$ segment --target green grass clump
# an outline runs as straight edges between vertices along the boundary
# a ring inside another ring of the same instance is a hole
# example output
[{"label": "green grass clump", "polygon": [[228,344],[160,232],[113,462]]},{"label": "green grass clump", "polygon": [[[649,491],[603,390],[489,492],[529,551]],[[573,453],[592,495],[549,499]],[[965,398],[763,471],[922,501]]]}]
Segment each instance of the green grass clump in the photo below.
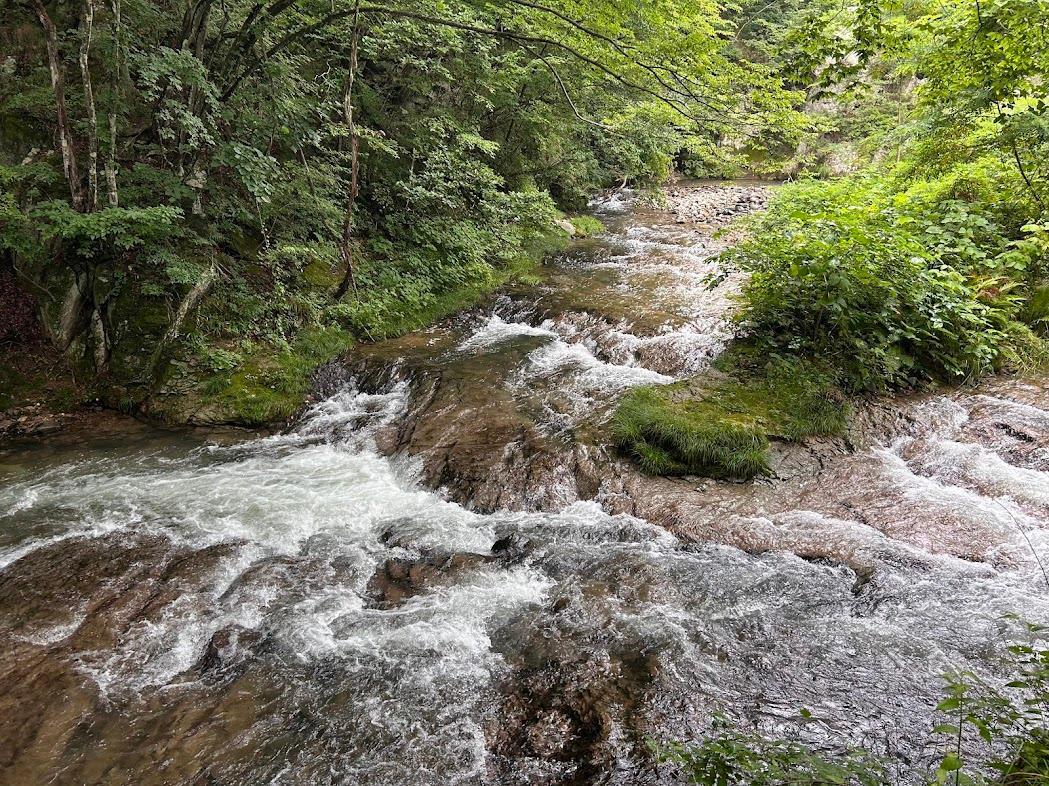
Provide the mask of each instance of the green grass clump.
[{"label": "green grass clump", "polygon": [[576,231],[576,236],[583,238],[599,234],[605,230],[605,228],[601,221],[591,216],[575,216],[568,219]]},{"label": "green grass clump", "polygon": [[640,388],[630,392],[620,406],[613,421],[613,434],[618,445],[634,456],[646,473],[668,475],[694,474],[750,478],[767,473],[769,469],[767,459],[768,439],[754,423],[735,418],[726,413],[724,417],[711,417],[706,407],[695,406],[706,402],[673,401],[674,389]]},{"label": "green grass clump", "polygon": [[696,381],[634,389],[623,399],[613,419],[612,430],[616,444],[635,459],[646,473],[665,475],[701,475],[723,478],[750,479],[770,473],[768,449],[771,437],[794,442],[808,437],[842,434],[846,424],[846,407],[832,398],[828,380],[806,365],[775,363],[760,374],[739,373],[722,381],[704,383]]}]

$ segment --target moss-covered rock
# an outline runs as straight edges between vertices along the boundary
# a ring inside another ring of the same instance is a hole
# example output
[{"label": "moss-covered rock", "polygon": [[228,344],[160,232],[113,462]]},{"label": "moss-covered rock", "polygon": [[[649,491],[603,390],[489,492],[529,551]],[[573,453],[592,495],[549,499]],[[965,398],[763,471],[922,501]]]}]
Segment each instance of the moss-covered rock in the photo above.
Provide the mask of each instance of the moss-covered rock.
[{"label": "moss-covered rock", "polygon": [[249,426],[263,426],[282,423],[301,409],[309,391],[311,374],[315,368],[347,351],[355,341],[346,330],[332,327],[309,329],[301,332],[291,346],[279,346],[269,342],[254,344],[250,351],[237,356],[237,362],[231,369],[201,372],[200,367],[181,362],[174,363],[174,372],[162,390],[144,406],[146,414],[165,421],[210,424],[228,423]]},{"label": "moss-covered rock", "polygon": [[590,237],[599,234],[605,230],[605,228],[601,221],[594,217],[585,215],[581,216],[576,216],[569,219],[575,230],[575,236],[581,238]]},{"label": "moss-covered rock", "polygon": [[614,442],[637,461],[650,474],[676,475],[689,474],[726,478],[748,479],[769,473],[769,439],[799,441],[807,437],[838,435],[845,430],[847,409],[822,375],[806,365],[777,363],[758,375],[737,371],[730,375],[712,374],[672,385],[643,387],[633,390],[623,399],[612,422]]}]

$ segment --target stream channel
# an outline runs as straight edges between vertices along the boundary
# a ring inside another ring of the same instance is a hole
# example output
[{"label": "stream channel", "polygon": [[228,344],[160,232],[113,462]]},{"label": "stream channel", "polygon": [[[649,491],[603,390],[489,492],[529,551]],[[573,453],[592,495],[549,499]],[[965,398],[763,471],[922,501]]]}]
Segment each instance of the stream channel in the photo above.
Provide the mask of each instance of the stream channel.
[{"label": "stream channel", "polygon": [[164,431],[140,425],[88,438],[8,445],[0,451],[0,782],[8,784],[392,785],[501,784],[679,784],[682,773],[653,759],[648,742],[703,739],[715,717],[835,753],[860,744],[886,757],[904,783],[917,781],[940,752],[927,742],[946,670],[966,669],[996,681],[1012,613],[1049,623],[1049,599],[1036,555],[1049,556],[1049,381],[997,379],[978,387],[870,403],[845,438],[774,447],[775,477],[751,483],[645,477],[607,445],[605,425],[624,390],[702,374],[732,334],[726,316],[739,275],[707,287],[718,270],[715,225],[764,202],[763,187],[740,184],[678,187],[725,208],[703,225],[617,194],[593,206],[608,230],[547,263],[540,283],[522,284],[435,328],[361,348],[318,372],[315,401],[285,433],[244,441],[217,440],[205,431]]}]

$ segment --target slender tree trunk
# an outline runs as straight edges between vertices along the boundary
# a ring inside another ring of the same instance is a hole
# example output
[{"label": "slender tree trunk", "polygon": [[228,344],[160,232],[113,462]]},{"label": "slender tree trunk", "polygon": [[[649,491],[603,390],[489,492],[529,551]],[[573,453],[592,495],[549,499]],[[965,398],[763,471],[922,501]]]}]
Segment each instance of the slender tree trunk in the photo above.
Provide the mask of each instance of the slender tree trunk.
[{"label": "slender tree trunk", "polygon": [[88,284],[85,275],[78,273],[73,273],[73,279],[64,297],[59,315],[57,334],[52,337],[58,349],[64,352],[71,347],[75,339],[84,330],[85,294]]},{"label": "slender tree trunk", "polygon": [[[199,4],[199,9],[194,12],[194,22],[190,33],[183,44],[183,48],[193,52],[198,61],[205,62],[205,48],[207,36],[207,29],[213,0],[204,0]],[[199,115],[203,105],[204,97],[195,85],[190,90],[188,105],[191,113]]]},{"label": "slender tree trunk", "polygon": [[344,217],[340,249],[340,255],[344,270],[343,278],[335,292],[335,299],[341,299],[352,286],[355,297],[358,293],[354,272],[354,239],[353,235],[356,201],[359,194],[359,161],[360,139],[355,122],[353,104],[353,89],[358,67],[358,60],[360,36],[359,15],[359,0],[355,6],[349,68],[343,95],[343,101],[345,120],[350,137],[351,153],[351,180]]},{"label": "slender tree trunk", "polygon": [[214,284],[217,277],[217,270],[214,262],[182,300],[170,325],[162,338],[157,344],[152,354],[149,369],[150,376],[155,378],[166,349],[181,333],[185,323],[190,314],[196,309]]},{"label": "slender tree trunk", "polygon": [[108,117],[110,139],[109,152],[106,164],[107,200],[110,207],[118,207],[119,199],[117,180],[117,119],[120,97],[120,85],[122,65],[122,33],[121,0],[111,0],[111,7],[113,15],[113,34],[115,55],[113,77],[111,89],[110,111]]},{"label": "slender tree trunk", "polygon": [[41,0],[32,0],[32,7],[44,30],[51,81],[57,108],[57,128],[63,162],[63,171],[69,187],[73,205],[76,210],[84,210],[85,200],[78,169],[74,144],[67,114],[64,77],[61,64],[56,29]]},{"label": "slender tree trunk", "polygon": [[92,312],[91,321],[94,349],[94,362],[96,374],[103,374],[108,367],[111,350],[110,339],[103,319],[101,306],[96,306]]},{"label": "slender tree trunk", "polygon": [[79,60],[83,83],[87,121],[88,165],[88,189],[85,207],[86,212],[92,212],[97,209],[99,185],[98,172],[99,146],[98,141],[97,116],[90,70],[90,51],[92,42],[94,15],[94,0],[86,0],[82,19],[83,35],[79,56]]}]

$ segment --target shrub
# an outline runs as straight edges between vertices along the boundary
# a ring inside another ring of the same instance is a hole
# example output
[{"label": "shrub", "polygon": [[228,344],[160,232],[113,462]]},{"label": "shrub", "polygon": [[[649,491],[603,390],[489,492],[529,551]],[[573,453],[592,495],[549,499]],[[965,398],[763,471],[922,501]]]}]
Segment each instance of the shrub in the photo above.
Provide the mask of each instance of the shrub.
[{"label": "shrub", "polygon": [[753,225],[753,236],[728,254],[728,258],[751,275],[743,290],[738,318],[744,337],[764,350],[781,355],[818,358],[837,369],[840,382],[851,391],[866,391],[898,388],[928,379],[956,380],[985,373],[1007,358],[1019,303],[1009,271],[992,263],[1006,249],[1007,239],[994,219],[981,215],[981,208],[955,199],[928,202],[924,197],[935,188],[912,188],[893,201],[889,182],[871,177],[829,185],[806,183],[781,190],[769,212]]},{"label": "shrub", "polygon": [[[945,721],[932,730],[941,740],[945,752],[936,773],[936,781],[941,784],[949,781],[973,784],[1003,784],[1007,786],[1024,786],[1049,782],[1049,649],[1026,640],[1008,646],[1012,679],[1000,687],[967,672],[949,675],[947,694],[937,707]],[[994,753],[981,765],[973,754],[973,744],[986,744]],[[1029,638],[1045,634],[1045,626],[1023,623]]]}]

